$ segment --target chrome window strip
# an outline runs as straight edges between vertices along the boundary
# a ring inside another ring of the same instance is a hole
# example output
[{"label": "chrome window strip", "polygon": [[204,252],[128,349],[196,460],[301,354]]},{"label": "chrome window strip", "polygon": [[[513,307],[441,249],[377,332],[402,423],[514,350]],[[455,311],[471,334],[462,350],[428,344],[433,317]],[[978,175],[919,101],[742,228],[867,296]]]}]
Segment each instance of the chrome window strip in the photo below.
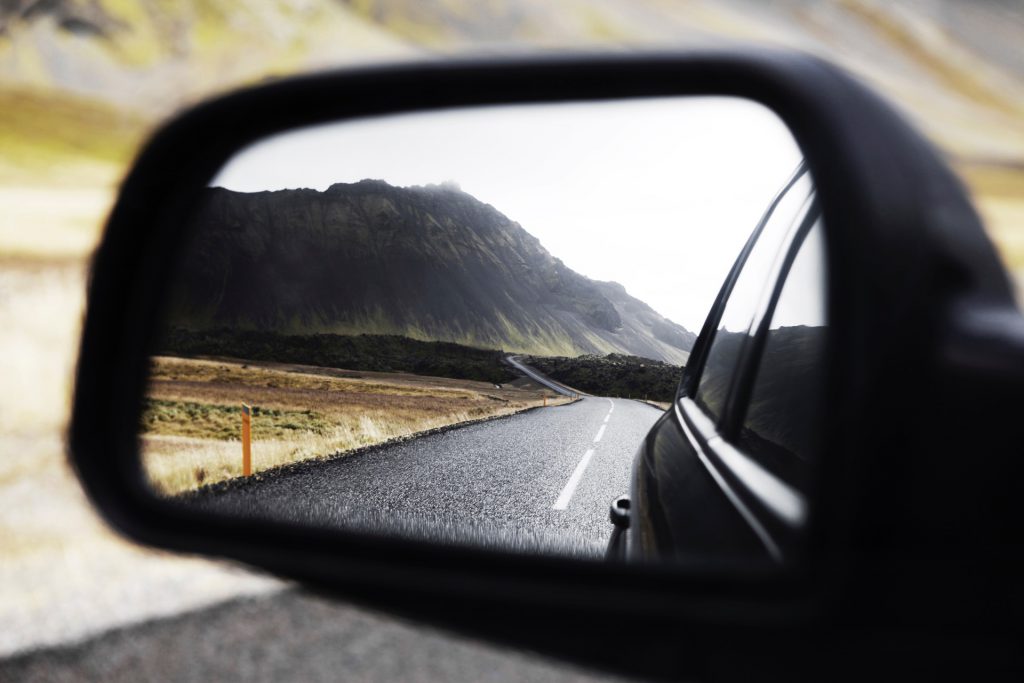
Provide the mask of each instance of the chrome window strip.
[{"label": "chrome window strip", "polygon": [[702,463],[725,494],[775,559],[781,560],[781,551],[768,532],[723,475],[716,463],[708,456],[690,428],[699,432],[705,439],[707,449],[712,451],[719,464],[770,512],[787,525],[796,528],[803,526],[807,519],[807,503],[803,494],[771,473],[720,437],[714,427],[713,421],[703,413],[692,399],[683,396],[674,404],[676,416]]},{"label": "chrome window strip", "polygon": [[677,419],[702,463],[723,492],[757,536],[773,559],[781,563],[782,559],[781,550],[758,520],[703,451],[701,446],[690,429],[685,418],[681,412],[680,406],[685,401],[693,402],[689,399],[684,397],[674,404]]}]

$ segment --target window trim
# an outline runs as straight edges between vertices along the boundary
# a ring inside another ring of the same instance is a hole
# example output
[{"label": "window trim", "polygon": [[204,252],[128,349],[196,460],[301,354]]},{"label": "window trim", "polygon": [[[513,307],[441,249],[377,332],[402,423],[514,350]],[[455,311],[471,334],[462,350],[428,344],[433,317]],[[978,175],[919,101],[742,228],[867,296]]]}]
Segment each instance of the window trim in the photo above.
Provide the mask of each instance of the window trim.
[{"label": "window trim", "polygon": [[734,443],[747,411],[766,343],[768,330],[782,291],[787,281],[794,262],[809,233],[821,219],[822,213],[816,194],[812,192],[808,200],[806,209],[796,227],[790,229],[780,249],[780,262],[773,282],[765,289],[771,293],[760,301],[738,360],[736,370],[732,377],[717,426],[724,439]]},{"label": "window trim", "polygon": [[804,493],[776,476],[740,450],[727,442],[716,429],[713,422],[693,399],[683,396],[673,404],[675,417],[706,471],[764,546],[768,554],[778,563],[784,563],[795,546],[794,541],[801,533],[808,521],[808,502]]},{"label": "window trim", "polygon": [[726,278],[707,317],[686,365],[686,369],[677,391],[676,400],[684,397],[695,397],[698,383],[703,372],[710,346],[716,334],[727,302],[754,246],[760,237],[767,223],[784,197],[808,171],[806,161],[802,160],[785,184],[776,194],[759,220],[730,269]]}]

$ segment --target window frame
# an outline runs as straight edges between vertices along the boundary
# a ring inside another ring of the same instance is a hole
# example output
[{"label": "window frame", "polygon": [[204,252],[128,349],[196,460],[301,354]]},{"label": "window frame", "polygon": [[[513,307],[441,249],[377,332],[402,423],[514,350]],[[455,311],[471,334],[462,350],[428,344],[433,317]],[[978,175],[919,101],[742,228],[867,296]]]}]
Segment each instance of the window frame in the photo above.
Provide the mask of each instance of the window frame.
[{"label": "window frame", "polygon": [[771,322],[783,289],[787,281],[794,262],[808,235],[821,220],[822,212],[817,196],[813,191],[809,196],[806,212],[801,215],[798,225],[787,234],[786,240],[780,247],[780,263],[775,279],[765,290],[768,295],[760,301],[739,358],[725,400],[721,416],[717,424],[718,433],[727,441],[734,444],[744,421],[757,377]]},{"label": "window frame", "polygon": [[[717,336],[722,317],[737,282],[756,244],[761,237],[767,224],[782,201],[808,171],[806,162],[802,161],[784,185],[774,197],[756,225],[733,264],[705,321],[677,391],[676,402],[685,397],[697,401],[697,392],[713,342]],[[722,413],[716,418],[709,416],[720,431],[730,415],[730,402],[734,387],[733,382],[749,357],[748,350],[749,344],[745,344],[737,362],[737,370],[733,375]],[[812,188],[801,204],[801,211],[806,204],[808,210],[801,214],[801,222],[814,213],[816,208],[820,215],[820,207],[814,199],[816,193],[813,183]],[[788,249],[797,233],[790,228],[779,246],[779,254]],[[766,289],[774,290],[785,275],[780,268],[774,282],[767,283]],[[761,311],[755,311],[755,316]]]}]

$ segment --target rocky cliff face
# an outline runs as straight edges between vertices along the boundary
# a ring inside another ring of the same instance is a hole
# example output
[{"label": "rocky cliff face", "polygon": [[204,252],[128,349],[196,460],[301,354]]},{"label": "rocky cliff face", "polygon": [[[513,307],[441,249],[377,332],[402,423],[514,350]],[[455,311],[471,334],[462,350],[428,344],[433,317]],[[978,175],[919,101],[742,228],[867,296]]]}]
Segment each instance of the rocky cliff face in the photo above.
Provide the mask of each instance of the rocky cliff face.
[{"label": "rocky cliff face", "polygon": [[355,184],[335,184],[323,192],[308,189],[247,193],[211,188],[194,221],[195,236],[174,289],[168,325],[196,329],[225,326],[290,333],[392,334],[542,355],[624,352],[678,364],[684,363],[695,336],[629,295],[620,284],[593,281],[575,272],[545,250],[538,240],[496,209],[451,186],[396,188],[381,181],[365,180]]}]

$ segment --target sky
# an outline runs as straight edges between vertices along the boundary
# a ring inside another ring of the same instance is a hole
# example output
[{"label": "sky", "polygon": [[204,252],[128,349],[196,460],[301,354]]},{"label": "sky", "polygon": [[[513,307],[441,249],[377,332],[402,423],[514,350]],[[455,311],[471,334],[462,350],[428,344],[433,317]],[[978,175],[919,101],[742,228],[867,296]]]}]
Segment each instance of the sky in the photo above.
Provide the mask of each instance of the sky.
[{"label": "sky", "polygon": [[234,156],[209,184],[246,192],[292,188],[325,189],[334,183],[376,178],[397,186],[453,183],[517,222],[569,267],[594,280],[614,280],[666,317],[698,333],[734,259],[767,206],[797,166],[802,156],[786,126],[765,107],[739,98],[683,97],[604,102],[485,107],[399,115],[327,124],[290,131],[255,143]]}]

